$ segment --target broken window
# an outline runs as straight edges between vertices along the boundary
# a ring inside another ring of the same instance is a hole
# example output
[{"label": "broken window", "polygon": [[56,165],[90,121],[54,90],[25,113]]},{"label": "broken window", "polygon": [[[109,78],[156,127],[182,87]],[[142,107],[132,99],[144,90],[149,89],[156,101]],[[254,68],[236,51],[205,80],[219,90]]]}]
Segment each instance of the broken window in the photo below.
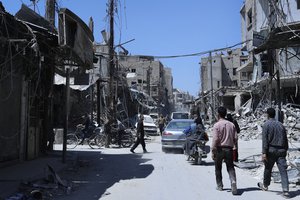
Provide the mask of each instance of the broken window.
[{"label": "broken window", "polygon": [[143,82],[142,79],[138,79],[138,83],[141,84]]},{"label": "broken window", "polygon": [[131,72],[134,73],[136,72],[136,69],[131,69]]},{"label": "broken window", "polygon": [[250,11],[247,12],[247,24],[249,30],[252,26],[252,8],[248,10]]},{"label": "broken window", "polygon": [[262,73],[267,72],[269,72],[268,59],[268,55],[266,54],[261,54],[260,57],[262,72]]},{"label": "broken window", "polygon": [[242,72],[242,77],[247,77],[247,72]]},{"label": "broken window", "polygon": [[217,81],[217,88],[221,87],[220,86],[220,81]]},{"label": "broken window", "polygon": [[131,85],[136,85],[136,83],[137,82],[133,81],[132,80]]},{"label": "broken window", "polygon": [[233,68],[233,75],[236,75],[236,72],[237,68]]}]

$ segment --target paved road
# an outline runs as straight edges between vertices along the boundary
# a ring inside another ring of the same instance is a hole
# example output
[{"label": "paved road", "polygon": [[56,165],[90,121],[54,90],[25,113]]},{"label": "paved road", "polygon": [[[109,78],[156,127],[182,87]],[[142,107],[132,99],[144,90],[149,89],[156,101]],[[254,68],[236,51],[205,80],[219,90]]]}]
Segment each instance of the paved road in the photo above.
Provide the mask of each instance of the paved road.
[{"label": "paved road", "polygon": [[[224,191],[220,192],[215,190],[215,180],[213,163],[209,156],[204,165],[200,166],[193,165],[187,161],[184,155],[176,153],[165,153],[161,152],[160,137],[155,137],[147,146],[149,153],[143,154],[141,147],[137,147],[136,154],[129,153],[129,149],[121,149],[115,148],[96,150],[90,151],[88,146],[77,147],[75,152],[78,156],[78,164],[82,167],[66,170],[63,174],[63,178],[74,181],[74,188],[71,194],[67,196],[63,196],[56,199],[80,199],[127,200],[148,200],[201,199],[243,199],[247,200],[270,199],[275,200],[284,198],[280,196],[281,186],[273,183],[269,188],[270,191],[266,192],[258,190],[256,184],[259,180],[251,176],[250,172],[241,169],[237,169],[238,191],[239,195],[233,196],[230,191],[230,187],[228,175],[225,168],[223,172]],[[250,142],[240,142],[240,151],[241,157],[260,153],[260,141],[252,141]],[[298,188],[291,188],[293,199],[298,199],[300,195],[300,189],[298,185]]]}]

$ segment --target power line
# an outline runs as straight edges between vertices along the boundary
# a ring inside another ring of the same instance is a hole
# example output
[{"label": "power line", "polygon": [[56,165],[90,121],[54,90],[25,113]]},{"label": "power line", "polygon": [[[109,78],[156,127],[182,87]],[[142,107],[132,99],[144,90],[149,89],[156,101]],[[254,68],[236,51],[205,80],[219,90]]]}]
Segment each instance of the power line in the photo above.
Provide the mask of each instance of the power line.
[{"label": "power line", "polygon": [[[240,42],[231,46],[226,47],[217,49],[209,50],[201,52],[193,53],[189,54],[173,55],[162,56],[156,55],[137,55],[137,56],[154,57],[152,58],[163,59],[170,59],[175,58],[190,57],[199,56],[210,53],[211,52],[216,52],[223,51],[229,49],[231,49],[242,44],[250,42],[252,40],[245,40],[247,41]],[[127,55],[115,55],[113,56],[120,57],[131,57],[133,56]],[[109,55],[111,54],[105,53],[99,53],[95,55]]]}]

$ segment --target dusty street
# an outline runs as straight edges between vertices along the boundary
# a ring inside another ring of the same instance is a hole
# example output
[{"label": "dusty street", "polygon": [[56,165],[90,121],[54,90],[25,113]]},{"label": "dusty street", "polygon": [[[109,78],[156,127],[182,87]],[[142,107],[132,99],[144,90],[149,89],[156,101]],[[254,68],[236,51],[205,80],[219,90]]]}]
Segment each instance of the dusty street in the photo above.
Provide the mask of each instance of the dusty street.
[{"label": "dusty street", "polygon": [[[256,185],[259,179],[252,176],[249,171],[236,168],[238,184],[238,196],[231,196],[229,180],[224,164],[223,173],[224,191],[220,192],[215,189],[214,166],[210,157],[206,159],[204,165],[200,166],[196,166],[186,161],[186,157],[182,154],[174,153],[165,153],[161,152],[160,137],[154,137],[151,142],[147,143],[148,154],[138,153],[143,151],[139,146],[134,154],[130,153],[128,149],[120,149],[114,148],[97,150],[99,151],[92,150],[86,145],[75,148],[79,167],[75,169],[68,169],[61,174],[66,180],[73,181],[73,188],[71,194],[59,197],[56,199],[103,199],[107,200],[126,199],[160,199],[164,200],[169,199],[264,199],[284,199],[280,195],[281,185],[272,183],[268,192],[263,192],[258,189]],[[253,141],[240,141],[240,152],[241,158],[260,153],[260,140]],[[300,187],[291,186],[292,199],[299,199]]]}]

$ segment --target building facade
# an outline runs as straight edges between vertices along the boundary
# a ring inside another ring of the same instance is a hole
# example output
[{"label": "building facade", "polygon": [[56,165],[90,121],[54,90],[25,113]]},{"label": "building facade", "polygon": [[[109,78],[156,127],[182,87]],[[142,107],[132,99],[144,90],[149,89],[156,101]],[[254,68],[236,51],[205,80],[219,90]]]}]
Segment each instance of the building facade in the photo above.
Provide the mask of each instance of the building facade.
[{"label": "building facade", "polygon": [[173,77],[172,79],[171,69],[169,68],[166,69],[161,62],[154,59],[154,57],[148,56],[127,56],[123,57],[120,57],[119,61],[119,67],[127,73],[127,80],[128,86],[136,90],[143,92],[147,94],[152,98],[153,98],[156,103],[158,113],[168,114],[170,109],[170,105],[169,100],[171,97],[170,91],[172,91]]},{"label": "building facade", "polygon": [[[210,57],[203,57],[201,60],[201,81],[202,91],[201,93],[205,101],[204,103],[209,105],[208,101],[215,106],[222,105],[226,106],[230,110],[237,111],[240,107],[248,98],[247,92],[243,89],[245,84],[251,79],[251,73],[247,72],[240,72],[239,68],[246,63],[248,59],[248,55],[244,53],[241,49],[236,49],[232,50],[227,50],[226,55],[223,52],[215,54],[210,62]],[[213,92],[213,100],[211,100],[211,92]],[[211,88],[211,83],[213,83],[213,88]]]},{"label": "building facade", "polygon": [[192,104],[194,101],[194,97],[187,92],[182,91],[176,88],[174,88],[173,91],[174,102],[173,100],[174,107],[174,110],[172,111],[179,111],[186,112],[190,112],[192,105]]},{"label": "building facade", "polygon": [[242,41],[249,41],[243,45],[243,50],[249,51],[249,61],[238,70],[242,72],[252,73],[252,79],[248,84],[254,92],[258,95],[257,99],[264,99],[270,101],[274,100],[278,104],[291,102],[296,103],[300,103],[300,96],[295,92],[295,88],[298,88],[298,83],[300,67],[299,58],[299,50],[300,40],[299,36],[300,20],[300,1],[296,0],[288,0],[290,1],[280,0],[277,1],[273,0],[266,1],[254,0],[246,0],[240,11],[241,17],[241,21]]}]

